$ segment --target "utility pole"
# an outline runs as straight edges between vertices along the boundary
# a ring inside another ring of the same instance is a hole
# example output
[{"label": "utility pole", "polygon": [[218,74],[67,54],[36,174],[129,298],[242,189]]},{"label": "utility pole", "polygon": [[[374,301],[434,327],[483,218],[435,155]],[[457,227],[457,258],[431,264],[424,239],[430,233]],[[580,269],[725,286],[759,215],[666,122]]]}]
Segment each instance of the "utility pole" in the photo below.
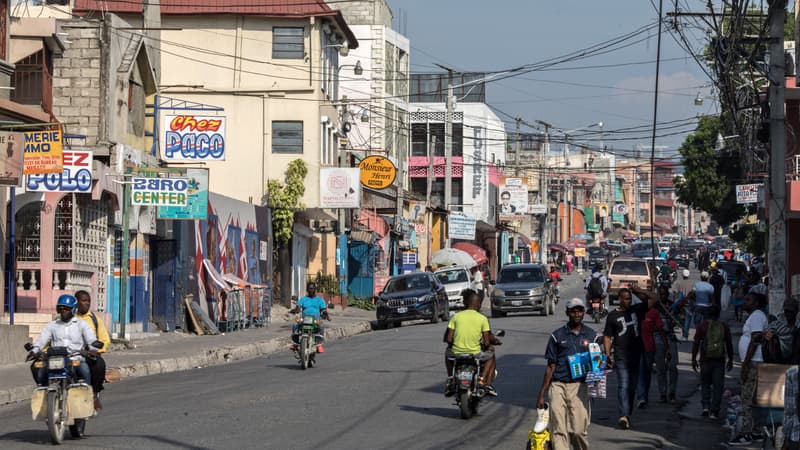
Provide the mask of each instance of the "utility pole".
[{"label": "utility pole", "polygon": [[769,306],[771,311],[781,311],[786,294],[786,185],[786,168],[785,157],[786,153],[785,106],[784,27],[787,0],[771,2],[769,7],[770,51],[769,82],[770,126],[771,151],[770,156],[769,198],[768,264],[769,270]]},{"label": "utility pole", "polygon": [[541,222],[540,241],[540,246],[541,260],[542,264],[547,264],[547,246],[549,241],[548,230],[548,221],[550,217],[549,196],[549,179],[547,176],[547,157],[549,153],[549,147],[550,143],[549,136],[549,130],[553,125],[540,120],[535,121],[545,127],[544,140],[540,153],[541,159],[540,165],[541,169],[540,182],[540,193],[542,202],[545,206],[545,214]]},{"label": "utility pole", "polygon": [[640,197],[641,199],[640,190],[640,180],[638,168],[634,168],[634,197],[636,229],[637,236],[641,234],[640,211]]},{"label": "utility pole", "polygon": [[515,117],[516,127],[516,132],[515,155],[515,176],[519,178],[520,172],[519,165],[519,161],[521,146],[521,131],[520,131],[522,119],[519,117]]},{"label": "utility pole", "polygon": [[[452,149],[453,139],[452,135],[454,102],[453,93],[453,70],[448,68],[448,82],[445,124],[445,209],[449,217],[452,198]],[[449,225],[447,231],[446,243],[445,247],[449,248],[451,243]]]},{"label": "utility pole", "polygon": [[[436,139],[437,138],[430,133],[430,125],[428,121],[426,125],[428,140],[428,161],[427,179],[426,202],[426,209],[431,211],[431,202],[432,188],[434,177],[434,162]],[[432,254],[432,245],[433,241],[432,230],[432,214],[430,211],[426,211],[426,216],[428,239],[427,258],[428,264],[431,264]]]}]

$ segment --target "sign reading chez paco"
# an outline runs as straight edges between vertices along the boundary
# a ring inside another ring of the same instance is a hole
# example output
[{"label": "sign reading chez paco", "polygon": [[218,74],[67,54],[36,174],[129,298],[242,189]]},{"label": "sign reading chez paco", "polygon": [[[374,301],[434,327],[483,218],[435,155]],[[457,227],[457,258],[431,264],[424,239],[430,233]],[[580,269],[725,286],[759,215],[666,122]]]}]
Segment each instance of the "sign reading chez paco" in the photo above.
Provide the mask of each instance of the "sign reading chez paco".
[{"label": "sign reading chez paco", "polygon": [[386,157],[373,155],[365,157],[359,164],[360,174],[360,180],[362,185],[369,188],[378,190],[386,188],[392,184],[396,178],[397,170],[393,163]]}]

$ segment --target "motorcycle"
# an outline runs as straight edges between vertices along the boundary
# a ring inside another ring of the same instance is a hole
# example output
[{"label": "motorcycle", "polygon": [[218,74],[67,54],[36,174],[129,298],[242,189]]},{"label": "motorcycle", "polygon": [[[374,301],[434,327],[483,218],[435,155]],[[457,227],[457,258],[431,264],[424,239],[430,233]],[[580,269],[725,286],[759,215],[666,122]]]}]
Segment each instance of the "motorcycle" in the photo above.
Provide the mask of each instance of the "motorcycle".
[{"label": "motorcycle", "polygon": [[[73,438],[80,438],[84,436],[87,419],[95,414],[94,405],[94,396],[91,386],[80,380],[75,379],[74,367],[78,366],[80,361],[74,361],[70,358],[82,352],[70,352],[67,347],[51,347],[28,359],[33,359],[33,364],[36,369],[46,367],[48,386],[40,386],[35,389],[31,398],[31,408],[33,420],[47,422],[52,444],[62,444],[64,436],[67,427]],[[103,342],[95,341],[90,345],[97,349],[103,348]],[[29,353],[34,346],[28,342],[24,347]],[[83,350],[89,350],[87,345]]]},{"label": "motorcycle", "polygon": [[592,311],[592,317],[595,323],[599,323],[601,319],[607,316],[608,312],[605,306],[605,302],[603,298],[595,298],[593,299],[589,299],[589,303]]},{"label": "motorcycle", "polygon": [[[456,354],[454,363],[452,376],[456,386],[456,403],[460,409],[460,415],[462,419],[468,419],[477,413],[480,400],[487,394],[483,386],[479,381],[482,369],[481,364],[476,355],[468,354]],[[494,335],[500,337],[505,335],[505,330],[500,330]],[[497,372],[494,373],[496,378]]]},{"label": "motorcycle", "polygon": [[320,333],[320,320],[312,315],[303,315],[295,320],[299,326],[299,334],[295,349],[295,357],[298,359],[303,370],[313,366],[316,362],[315,357],[318,352],[318,342],[322,336]]}]

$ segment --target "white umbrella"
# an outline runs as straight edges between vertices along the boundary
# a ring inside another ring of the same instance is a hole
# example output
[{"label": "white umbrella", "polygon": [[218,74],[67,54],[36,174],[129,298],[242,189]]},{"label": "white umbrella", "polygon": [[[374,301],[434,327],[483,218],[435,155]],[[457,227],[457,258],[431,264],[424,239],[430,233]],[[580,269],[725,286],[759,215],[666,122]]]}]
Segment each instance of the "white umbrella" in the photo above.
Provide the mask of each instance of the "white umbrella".
[{"label": "white umbrella", "polygon": [[445,248],[432,253],[432,264],[440,267],[453,265],[466,266],[467,268],[471,268],[477,265],[475,261],[469,253],[453,248]]}]

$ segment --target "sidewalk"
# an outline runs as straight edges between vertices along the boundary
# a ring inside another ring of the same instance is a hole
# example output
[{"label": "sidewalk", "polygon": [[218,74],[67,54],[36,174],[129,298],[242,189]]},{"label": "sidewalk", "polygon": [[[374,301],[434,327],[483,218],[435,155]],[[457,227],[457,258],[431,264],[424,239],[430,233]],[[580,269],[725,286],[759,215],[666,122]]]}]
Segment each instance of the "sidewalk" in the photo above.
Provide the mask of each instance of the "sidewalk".
[{"label": "sidewalk", "polygon": [[[222,364],[232,361],[247,359],[287,349],[290,342],[291,324],[288,320],[287,309],[275,305],[272,316],[272,322],[267,327],[250,329],[212,336],[200,336],[182,333],[163,333],[157,337],[131,341],[127,346],[114,344],[109,352],[104,356],[107,366],[107,377],[121,379],[160,374]],[[374,311],[367,311],[352,307],[343,310],[338,308],[330,310],[331,322],[325,322],[326,340],[331,341],[370,331],[375,315]],[[0,365],[0,405],[30,399],[33,383],[27,363],[21,362],[16,364]]]}]

